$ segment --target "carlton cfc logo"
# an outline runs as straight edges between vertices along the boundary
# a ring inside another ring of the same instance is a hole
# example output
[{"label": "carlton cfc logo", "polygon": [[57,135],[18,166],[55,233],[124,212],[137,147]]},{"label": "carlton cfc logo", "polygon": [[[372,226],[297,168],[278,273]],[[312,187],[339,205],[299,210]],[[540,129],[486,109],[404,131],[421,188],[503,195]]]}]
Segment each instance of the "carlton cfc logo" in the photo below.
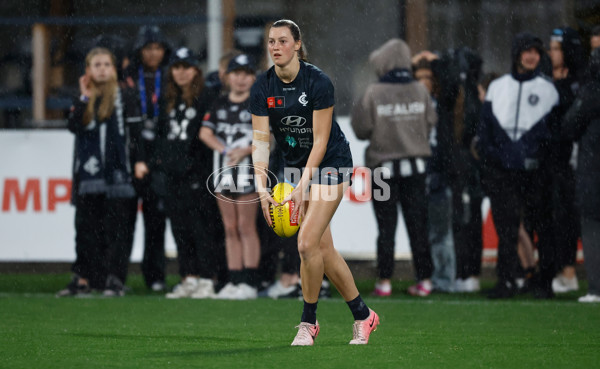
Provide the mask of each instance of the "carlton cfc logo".
[{"label": "carlton cfc logo", "polygon": [[302,92],[302,93],[298,100],[303,106],[306,106],[308,103],[307,96],[305,92]]}]

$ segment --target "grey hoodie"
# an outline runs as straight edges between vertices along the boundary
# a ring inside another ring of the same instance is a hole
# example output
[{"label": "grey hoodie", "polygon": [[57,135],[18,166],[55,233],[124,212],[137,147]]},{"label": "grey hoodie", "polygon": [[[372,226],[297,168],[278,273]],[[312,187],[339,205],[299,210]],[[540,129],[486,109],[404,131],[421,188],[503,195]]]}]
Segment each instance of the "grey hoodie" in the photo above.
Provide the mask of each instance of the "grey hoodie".
[{"label": "grey hoodie", "polygon": [[361,99],[354,104],[351,117],[351,123],[356,136],[360,139],[370,139],[370,144],[366,151],[365,163],[368,167],[374,168],[387,161],[408,158],[427,157],[432,155],[429,142],[429,135],[437,121],[437,117],[433,103],[428,91],[422,84],[412,79],[410,75],[411,65],[410,49],[405,42],[399,39],[391,39],[370,54],[369,61],[374,68],[380,81],[370,85]]}]

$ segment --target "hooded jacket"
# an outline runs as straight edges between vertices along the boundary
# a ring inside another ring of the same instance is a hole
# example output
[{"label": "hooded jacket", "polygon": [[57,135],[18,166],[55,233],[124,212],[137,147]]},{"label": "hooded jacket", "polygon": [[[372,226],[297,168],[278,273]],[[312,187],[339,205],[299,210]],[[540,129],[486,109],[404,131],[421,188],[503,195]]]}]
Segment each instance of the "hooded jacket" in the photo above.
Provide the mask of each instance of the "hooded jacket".
[{"label": "hooded jacket", "polygon": [[597,102],[600,91],[600,49],[595,49],[591,55],[589,70],[591,81],[580,89],[577,97],[564,118],[559,135],[565,139],[579,140],[578,162],[576,180],[577,192],[577,199],[581,209],[581,215],[585,218],[600,220],[600,159],[600,144],[600,106]]},{"label": "hooded jacket", "polygon": [[169,64],[170,56],[172,52],[172,47],[158,26],[144,26],[139,29],[138,34],[134,42],[131,58],[131,67],[136,70],[142,64],[141,51],[146,45],[153,43],[157,43],[162,45],[165,51],[164,57],[161,64],[161,67],[165,67]]},{"label": "hooded jacket", "polygon": [[539,162],[544,156],[543,148],[550,138],[549,121],[552,117],[551,113],[553,108],[558,105],[559,96],[552,82],[541,76],[538,69],[524,74],[518,74],[517,68],[522,52],[531,48],[536,48],[542,56],[544,49],[540,39],[528,33],[522,33],[517,35],[513,41],[511,53],[513,62],[512,73],[507,74],[492,82],[488,90],[485,101],[482,107],[481,120],[478,130],[478,150],[481,155],[484,164],[507,170],[531,170],[539,167]]},{"label": "hooded jacket", "polygon": [[164,94],[166,82],[166,67],[169,62],[171,51],[171,47],[158,26],[142,26],[139,31],[137,37],[134,42],[131,58],[131,63],[125,70],[125,79],[129,87],[137,91],[140,104],[143,104],[140,83],[140,68],[142,64],[141,50],[147,45],[153,43],[158,43],[162,45],[165,51],[159,70],[161,72],[160,79],[156,73],[144,73],[145,93],[145,101],[146,111],[142,111],[143,120],[134,130],[138,136],[136,139],[138,143],[135,151],[137,155],[132,157],[135,162],[140,161],[145,162],[151,169],[151,173],[148,178],[154,175],[154,169],[157,165],[158,158],[155,155],[156,122],[160,114],[160,110],[157,115],[154,110],[154,106],[159,107],[162,96],[158,96],[157,102],[153,101],[153,94],[156,89],[157,84],[156,79],[159,79],[158,84],[161,91],[160,95]]},{"label": "hooded jacket", "polygon": [[366,151],[365,163],[368,167],[373,168],[386,161],[406,158],[429,157],[431,153],[429,141],[429,135],[437,120],[435,109],[428,91],[422,84],[412,79],[411,72],[410,50],[404,41],[397,39],[392,39],[370,54],[369,60],[380,80],[369,86],[360,100],[354,104],[351,117],[351,123],[357,138],[370,140],[370,144]]}]

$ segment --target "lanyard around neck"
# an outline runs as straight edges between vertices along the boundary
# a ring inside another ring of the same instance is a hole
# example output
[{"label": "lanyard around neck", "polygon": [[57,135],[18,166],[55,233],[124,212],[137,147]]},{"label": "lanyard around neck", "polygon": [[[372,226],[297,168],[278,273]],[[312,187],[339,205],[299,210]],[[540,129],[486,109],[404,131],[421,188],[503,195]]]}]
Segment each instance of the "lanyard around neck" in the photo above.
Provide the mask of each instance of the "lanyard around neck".
[{"label": "lanyard around neck", "polygon": [[[145,82],[144,74],[142,65],[138,70],[139,82],[138,84],[139,88],[141,104],[141,113],[146,116],[148,111],[147,102]],[[159,109],[158,98],[160,97],[161,87],[161,72],[159,68],[155,73],[155,86],[154,91],[152,95],[152,102],[154,110],[154,118],[157,118],[159,114]]]}]

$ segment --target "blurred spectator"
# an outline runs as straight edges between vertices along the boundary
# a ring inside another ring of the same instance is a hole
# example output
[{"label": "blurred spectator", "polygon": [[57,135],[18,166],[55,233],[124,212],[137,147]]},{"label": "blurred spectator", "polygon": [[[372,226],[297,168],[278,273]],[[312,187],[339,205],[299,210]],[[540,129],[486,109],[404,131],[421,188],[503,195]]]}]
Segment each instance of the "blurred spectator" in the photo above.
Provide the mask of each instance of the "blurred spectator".
[{"label": "blurred spectator", "polygon": [[580,208],[585,269],[587,274],[588,284],[588,294],[579,298],[579,303],[600,302],[600,159],[599,161],[600,151],[600,106],[597,102],[600,91],[600,49],[596,48],[591,55],[589,69],[591,80],[579,92],[577,98],[566,115],[558,136],[579,141],[579,150],[577,172],[577,197]]},{"label": "blurred spectator", "polygon": [[116,62],[117,76],[118,80],[121,86],[125,79],[125,69],[129,66],[130,62],[127,47],[127,41],[123,38],[116,35],[103,34],[94,38],[92,43],[94,47],[103,47],[111,51],[115,57]]},{"label": "blurred spectator", "polygon": [[139,111],[133,92],[121,90],[118,86],[114,55],[106,48],[93,48],[86,57],[86,72],[79,80],[81,96],[74,102],[68,122],[68,129],[75,134],[75,159],[73,167],[73,195],[76,208],[75,221],[77,259],[72,268],[75,275],[67,287],[59,292],[56,296],[69,296],[87,294],[93,289],[104,289],[104,296],[121,296],[125,294],[124,286],[131,249],[125,216],[135,197],[128,160],[127,143],[130,139],[130,124],[140,120]]},{"label": "blurred spectator", "polygon": [[[164,205],[165,187],[165,175],[160,170],[159,159],[156,154],[156,133],[161,104],[160,103],[164,89],[164,67],[168,65],[171,48],[160,30],[157,26],[142,26],[139,31],[131,57],[131,63],[125,71],[126,81],[129,86],[138,90],[141,111],[143,118],[139,145],[141,157],[133,157],[135,164],[135,179],[134,184],[139,197],[141,198],[144,224],[144,254],[142,262],[142,272],[147,286],[155,291],[161,291],[165,289],[165,252],[164,248],[166,220]],[[137,208],[130,211],[129,225],[132,235],[135,230],[135,224],[137,213]]]},{"label": "blurred spectator", "polygon": [[523,32],[514,37],[511,51],[512,71],[491,83],[482,110],[476,147],[483,163],[483,183],[485,192],[489,196],[494,220],[499,239],[497,271],[498,279],[496,286],[488,293],[489,298],[511,298],[516,292],[515,274],[517,263],[517,253],[518,233],[522,210],[536,221],[534,225],[540,239],[539,247],[541,271],[541,289],[544,294],[538,297],[552,297],[551,281],[554,276],[554,270],[549,270],[544,262],[549,252],[545,238],[549,235],[548,224],[535,212],[540,212],[543,208],[540,197],[547,175],[539,166],[544,154],[543,149],[549,139],[548,121],[552,110],[559,102],[559,96],[552,83],[541,77],[538,69],[541,55],[544,51],[542,41],[528,32]]},{"label": "blurred spectator", "polygon": [[[454,73],[459,75],[458,90],[453,110],[450,110],[454,119],[451,146],[453,160],[451,164],[453,171],[450,182],[452,193],[453,234],[456,253],[457,282],[454,289],[458,292],[475,292],[480,289],[479,278],[481,273],[482,243],[482,219],[481,204],[483,200],[483,191],[481,187],[481,169],[480,164],[470,153],[470,144],[476,133],[480,120],[481,107],[482,103],[479,97],[478,85],[483,61],[475,51],[466,47],[462,47],[448,52],[452,62]],[[434,73],[438,75],[444,75],[444,69],[434,69]]]},{"label": "blurred spectator", "polygon": [[[575,272],[575,266],[578,240],[580,235],[580,218],[575,205],[575,182],[574,169],[570,164],[574,149],[573,141],[561,139],[553,142],[552,149],[544,163],[550,176],[550,181],[548,186],[551,209],[550,215],[553,222],[551,239],[556,251],[555,269],[560,272],[552,282],[552,288],[555,293],[561,293],[578,290],[579,286]],[[560,102],[557,114],[562,117],[573,103],[581,82],[584,69],[584,51],[581,39],[576,31],[570,27],[554,28],[550,37],[550,47],[549,54],[552,61],[554,85],[559,94]]]},{"label": "blurred spectator", "polygon": [[[432,153],[427,166],[428,214],[428,234],[431,250],[433,269],[431,280],[435,290],[446,292],[453,292],[456,272],[456,264],[452,228],[452,222],[451,191],[449,185],[449,170],[451,158],[452,122],[451,116],[454,106],[443,103],[452,99],[452,91],[455,98],[458,79],[457,73],[454,80],[443,77],[454,75],[449,69],[443,76],[433,74],[432,64],[443,64],[442,69],[448,69],[447,57],[442,63],[437,55],[429,51],[423,51],[412,57],[412,62],[415,78],[427,88],[431,96],[437,112],[438,120],[430,135],[430,142]],[[441,84],[441,80],[449,83]],[[432,91],[435,85],[436,91]]]},{"label": "blurred spectator", "polygon": [[220,57],[218,70],[209,73],[206,78],[206,87],[215,89],[219,91],[224,94],[227,93],[227,89],[226,72],[228,66],[231,59],[241,54],[241,51],[236,49],[232,49],[227,51]]},{"label": "blurred spectator", "polygon": [[[454,49],[449,49],[431,62],[431,68],[434,78],[436,89],[438,121],[436,141],[438,145],[430,162],[430,179],[443,178],[442,182],[451,198],[451,202],[447,206],[451,213],[451,232],[448,232],[453,241],[453,248],[444,252],[445,255],[450,255],[442,265],[455,270],[456,282],[448,289],[460,292],[474,292],[479,290],[479,276],[481,268],[482,243],[481,238],[481,213],[480,208],[483,195],[480,186],[479,166],[469,153],[469,144],[475,134],[479,119],[481,103],[478,97],[477,81],[481,72],[482,59],[472,50],[465,47]],[[429,183],[432,195],[441,188],[435,179]],[[432,207],[441,206],[438,200],[430,199],[430,212]],[[445,276],[445,281],[454,281],[454,277]],[[432,251],[435,248],[432,242]]]},{"label": "blurred spectator", "polygon": [[[167,83],[157,132],[156,151],[160,167],[166,176],[165,207],[177,247],[178,254],[179,272],[182,280],[166,298],[208,298],[214,296],[213,278],[215,274],[214,249],[216,245],[211,242],[209,226],[213,221],[214,200],[206,186],[206,182],[210,175],[211,151],[198,138],[203,116],[212,100],[211,90],[205,89],[203,76],[198,58],[186,47],[177,50],[172,57],[172,61],[167,71]],[[145,163],[144,157],[139,157]]]},{"label": "blurred spectator", "polygon": [[590,46],[592,51],[599,47],[600,47],[600,25],[595,25],[592,29],[590,41]]},{"label": "blurred spectator", "polygon": [[[522,220],[519,226],[518,242],[517,249],[521,268],[524,276],[516,278],[516,283],[520,292],[527,292],[531,289],[536,265],[534,255],[534,248],[529,234],[526,230]],[[477,86],[479,99],[482,103],[485,102],[485,97],[488,89],[491,82],[498,78],[498,74],[494,72],[490,72],[485,74]],[[477,140],[471,140],[471,155],[478,161],[479,157],[473,145]]]},{"label": "blurred spectator", "polygon": [[[224,245],[224,236],[223,224],[220,213],[217,209],[214,214],[215,216],[211,218],[212,224],[208,224],[208,229],[212,232],[211,239],[214,244],[222,247],[215,247],[215,259],[218,277],[218,282],[217,289],[219,289],[229,282],[229,276],[226,258],[226,251]],[[213,104],[214,100],[220,96],[226,96],[228,92],[227,82],[225,77],[227,68],[231,59],[236,56],[240,55],[241,51],[234,49],[227,51],[220,57],[218,70],[210,73],[206,76],[205,83],[207,95],[211,95],[212,99],[208,104],[209,108]],[[214,201],[217,208],[216,202]]]},{"label": "blurred spectator", "polygon": [[[426,189],[426,160],[431,154],[429,136],[437,120],[434,106],[427,88],[412,78],[409,46],[401,39],[392,39],[371,53],[369,59],[377,74],[379,81],[370,85],[360,100],[354,105],[351,122],[356,135],[360,139],[368,139],[370,144],[366,151],[365,163],[373,172],[373,204],[379,231],[377,242],[377,260],[378,278],[374,293],[381,296],[391,295],[391,285],[390,280],[393,274],[395,239],[398,216],[397,203],[401,204],[410,243],[416,274],[417,284],[410,287],[408,292],[413,295],[426,296],[430,294],[433,288],[431,278],[433,270],[430,247],[428,239],[428,203]],[[384,168],[383,173],[375,168]],[[383,194],[385,198],[379,198],[379,194]]]},{"label": "blurred spectator", "polygon": [[488,89],[491,82],[500,77],[497,73],[493,72],[488,73],[484,74],[477,86],[478,92],[478,96],[482,104],[485,102],[485,97]]},{"label": "blurred spectator", "polygon": [[215,191],[225,230],[225,238],[227,261],[231,281],[221,289],[216,297],[224,299],[256,299],[259,281],[258,268],[260,260],[260,244],[256,227],[258,207],[258,195],[253,183],[244,183],[244,179],[252,175],[251,155],[252,151],[252,130],[251,115],[248,110],[250,101],[250,89],[254,83],[256,70],[252,62],[246,54],[241,54],[230,60],[225,76],[229,90],[228,95],[219,97],[204,118],[200,134],[201,140],[218,154],[218,164],[215,163]]}]

